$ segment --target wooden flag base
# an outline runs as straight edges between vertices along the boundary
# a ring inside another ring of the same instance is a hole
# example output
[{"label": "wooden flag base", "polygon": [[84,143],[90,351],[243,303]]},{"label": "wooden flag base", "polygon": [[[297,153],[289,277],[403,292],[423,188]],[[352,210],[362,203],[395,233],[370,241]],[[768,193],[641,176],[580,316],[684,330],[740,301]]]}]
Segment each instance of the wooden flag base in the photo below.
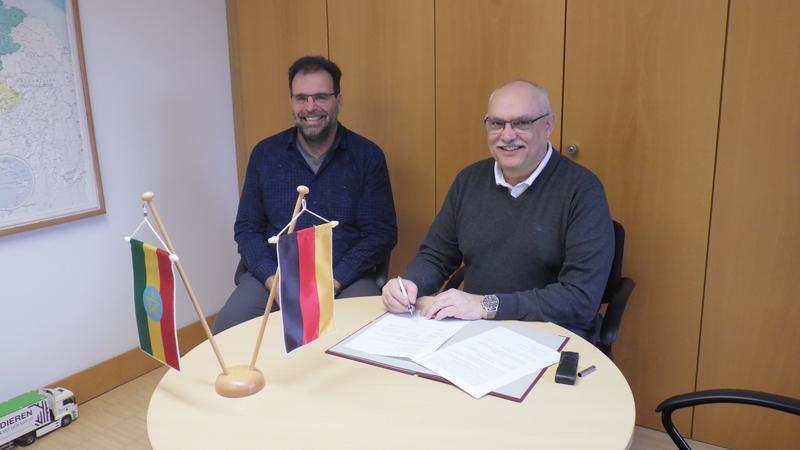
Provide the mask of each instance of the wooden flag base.
[{"label": "wooden flag base", "polygon": [[252,368],[248,365],[239,365],[237,366],[229,367],[227,374],[222,373],[217,378],[215,385],[215,389],[218,394],[224,397],[235,398],[245,397],[259,392],[265,385],[265,380],[264,376],[260,370],[256,368]]}]

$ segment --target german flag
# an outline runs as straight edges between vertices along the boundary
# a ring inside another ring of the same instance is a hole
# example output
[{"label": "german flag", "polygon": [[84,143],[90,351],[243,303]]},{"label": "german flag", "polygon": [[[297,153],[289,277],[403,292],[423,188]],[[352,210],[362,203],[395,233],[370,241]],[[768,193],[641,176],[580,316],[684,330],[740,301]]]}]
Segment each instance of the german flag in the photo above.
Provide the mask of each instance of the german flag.
[{"label": "german flag", "polygon": [[174,308],[175,286],[173,268],[168,252],[137,240],[130,239],[134,278],[134,301],[136,318],[141,349],[157,360],[180,371],[176,328],[176,320]]},{"label": "german flag", "polygon": [[328,223],[280,236],[278,244],[278,257],[280,272],[280,299],[286,351],[289,352],[316,339],[321,335],[333,329],[333,284],[332,261],[332,226]]}]

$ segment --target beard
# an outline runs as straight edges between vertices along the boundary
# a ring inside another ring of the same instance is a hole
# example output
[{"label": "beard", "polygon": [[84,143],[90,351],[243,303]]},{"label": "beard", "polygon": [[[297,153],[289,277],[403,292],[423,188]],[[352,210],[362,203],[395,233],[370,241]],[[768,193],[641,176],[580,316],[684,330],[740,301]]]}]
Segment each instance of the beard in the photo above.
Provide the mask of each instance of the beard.
[{"label": "beard", "polygon": [[336,115],[326,115],[321,118],[323,119],[318,125],[310,125],[304,120],[306,116],[296,116],[295,120],[295,124],[303,138],[308,142],[318,142],[323,141],[329,137],[333,129],[336,122]]}]

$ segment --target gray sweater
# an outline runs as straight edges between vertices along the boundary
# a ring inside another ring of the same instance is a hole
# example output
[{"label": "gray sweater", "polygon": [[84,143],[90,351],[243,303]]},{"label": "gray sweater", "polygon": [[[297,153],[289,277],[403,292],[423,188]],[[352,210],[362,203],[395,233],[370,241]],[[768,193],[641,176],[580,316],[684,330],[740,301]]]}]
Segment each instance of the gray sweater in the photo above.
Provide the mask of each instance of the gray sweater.
[{"label": "gray sweater", "polygon": [[417,284],[420,296],[434,294],[446,279],[463,263],[465,267],[464,291],[479,295],[496,294],[500,300],[496,319],[551,321],[591,339],[599,328],[598,308],[608,278],[614,251],[613,228],[604,191],[599,179],[588,170],[554,151],[546,166],[530,187],[516,199],[511,196],[508,189],[495,184],[492,159],[480,161],[465,168],[456,178],[418,253],[408,266],[404,276]]}]

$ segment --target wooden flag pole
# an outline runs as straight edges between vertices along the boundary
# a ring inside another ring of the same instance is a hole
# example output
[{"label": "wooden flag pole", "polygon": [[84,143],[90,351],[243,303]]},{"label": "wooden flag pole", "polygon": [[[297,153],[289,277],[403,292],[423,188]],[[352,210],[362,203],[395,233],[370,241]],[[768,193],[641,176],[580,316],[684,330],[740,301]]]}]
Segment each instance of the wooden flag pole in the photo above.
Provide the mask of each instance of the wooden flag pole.
[{"label": "wooden flag pole", "polygon": [[[266,307],[263,315],[259,333],[257,338],[249,367],[252,370],[256,370],[255,366],[266,327],[276,292],[280,277],[280,270],[278,269],[275,274],[271,285]],[[309,188],[300,184],[297,188],[298,196],[292,215],[292,218],[288,229],[287,234],[291,234],[294,230],[296,223],[294,220],[299,213],[304,196],[309,193]]]},{"label": "wooden flag pole", "polygon": [[[180,259],[175,264],[195,310],[199,317],[201,323],[222,369],[223,375],[229,375],[229,371],[225,364],[217,346],[201,308],[196,298],[192,288],[184,271]],[[154,192],[146,192],[141,195],[141,199],[146,202],[155,219],[157,225],[164,239],[169,251],[174,254],[177,254],[167,233],[164,227],[159,214],[153,202]]]}]

